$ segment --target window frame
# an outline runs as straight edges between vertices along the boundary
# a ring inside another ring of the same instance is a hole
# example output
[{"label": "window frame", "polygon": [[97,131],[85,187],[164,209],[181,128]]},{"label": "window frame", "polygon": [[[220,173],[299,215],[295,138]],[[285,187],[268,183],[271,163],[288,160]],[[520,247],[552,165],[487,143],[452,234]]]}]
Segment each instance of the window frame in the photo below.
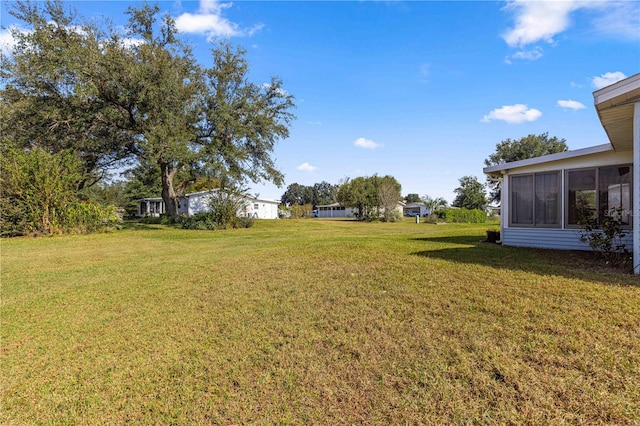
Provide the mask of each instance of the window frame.
[{"label": "window frame", "polygon": [[[562,181],[563,177],[562,170],[551,170],[545,171],[515,174],[509,176],[509,185],[508,189],[509,203],[509,227],[516,228],[533,228],[556,229],[561,229],[563,222],[563,203],[564,199],[562,191]],[[557,198],[556,224],[536,224],[536,209],[537,205],[536,190],[536,178],[541,175],[556,175],[556,190]],[[524,177],[532,177],[532,190],[531,194],[532,198],[531,214],[532,220],[531,224],[514,223],[513,218],[515,210],[515,198],[513,195],[513,178]]]},{"label": "window frame", "polygon": [[[578,229],[582,226],[578,224],[569,224],[570,213],[569,192],[569,173],[574,172],[593,170],[595,171],[595,209],[596,217],[599,219],[601,208],[601,192],[600,187],[601,179],[600,172],[602,169],[621,168],[628,167],[630,176],[629,183],[629,202],[632,207],[633,205],[633,193],[634,189],[633,182],[633,169],[634,165],[631,163],[627,163],[623,164],[615,164],[599,166],[565,169],[564,174],[564,184],[565,198],[564,217],[565,215],[564,224],[565,228],[570,229]],[[629,217],[629,224],[622,224],[621,229],[632,229],[634,217],[632,213]]]}]

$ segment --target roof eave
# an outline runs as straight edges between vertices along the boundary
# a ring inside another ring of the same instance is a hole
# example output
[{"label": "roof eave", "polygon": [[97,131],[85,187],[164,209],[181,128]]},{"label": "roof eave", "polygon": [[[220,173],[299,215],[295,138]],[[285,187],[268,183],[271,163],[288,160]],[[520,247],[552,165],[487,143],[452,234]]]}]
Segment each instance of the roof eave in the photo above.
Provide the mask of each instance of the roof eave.
[{"label": "roof eave", "polygon": [[502,174],[502,172],[510,169],[517,168],[545,163],[596,154],[613,150],[612,145],[607,143],[600,145],[558,153],[522,160],[486,167],[482,170],[485,174],[496,175]]}]

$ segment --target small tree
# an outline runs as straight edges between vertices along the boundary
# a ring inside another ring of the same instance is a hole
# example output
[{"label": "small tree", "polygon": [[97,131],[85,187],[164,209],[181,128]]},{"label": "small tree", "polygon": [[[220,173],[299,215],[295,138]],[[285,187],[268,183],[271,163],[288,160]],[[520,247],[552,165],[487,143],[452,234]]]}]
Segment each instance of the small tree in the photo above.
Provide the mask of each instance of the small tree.
[{"label": "small tree", "polygon": [[[393,176],[387,176],[381,177],[375,175],[368,177],[360,177],[350,180],[345,180],[340,186],[337,196],[337,200],[345,207],[351,207],[357,209],[356,217],[360,220],[371,220],[378,219],[382,216],[383,220],[391,219],[394,210],[398,202],[401,198],[401,186]],[[382,200],[380,194],[381,187],[383,194]]]},{"label": "small tree", "polygon": [[484,185],[478,181],[477,177],[473,176],[463,176],[459,181],[460,186],[454,190],[456,197],[452,204],[454,207],[465,208],[471,210],[478,209],[482,209],[487,203]]},{"label": "small tree", "polygon": [[448,202],[442,197],[433,198],[426,194],[422,199],[422,201],[429,210],[429,216],[433,216],[437,210],[447,207]]},{"label": "small tree", "polygon": [[209,203],[211,210],[211,218],[218,228],[226,229],[230,228],[247,227],[247,220],[252,222],[252,218],[242,217],[238,215],[245,210],[248,196],[248,189],[237,186],[223,188],[213,191]]},{"label": "small tree", "polygon": [[383,221],[388,222],[395,221],[398,217],[396,209],[401,198],[401,186],[396,179],[390,176],[384,176],[383,178],[379,178],[377,194],[379,205],[382,211],[382,217]]}]

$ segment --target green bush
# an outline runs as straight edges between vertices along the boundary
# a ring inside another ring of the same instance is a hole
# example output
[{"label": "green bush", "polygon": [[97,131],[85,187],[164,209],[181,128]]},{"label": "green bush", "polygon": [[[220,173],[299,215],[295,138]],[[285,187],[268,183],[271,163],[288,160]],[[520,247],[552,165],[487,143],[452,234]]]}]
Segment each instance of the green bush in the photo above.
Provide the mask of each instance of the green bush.
[{"label": "green bush", "polygon": [[17,148],[3,147],[0,157],[0,166],[2,170],[0,177],[0,235],[5,236],[28,235],[46,235],[64,232],[68,222],[64,218],[64,213],[68,206],[77,201],[77,184],[82,179],[81,165],[77,157],[73,152],[67,151],[52,154],[38,148],[27,150]]},{"label": "green bush", "polygon": [[448,209],[444,211],[444,217],[446,222],[451,223],[482,223],[486,222],[487,218],[486,212],[480,209],[475,209],[471,210],[463,208],[458,209]]},{"label": "green bush", "polygon": [[182,226],[184,229],[203,230],[215,230],[218,226],[216,222],[216,217],[215,213],[210,211],[211,212],[203,212],[195,214],[193,216],[184,218],[182,222]]},{"label": "green bush", "polygon": [[607,264],[631,271],[633,270],[633,260],[632,256],[624,242],[624,237],[630,232],[623,229],[622,213],[622,209],[618,208],[603,213],[600,218],[594,217],[590,214],[579,212],[580,240],[589,245],[594,252],[599,256],[604,259]]},{"label": "green bush", "polygon": [[157,224],[168,225],[181,224],[186,216],[181,216],[173,217],[169,215],[164,214],[157,216],[146,216],[138,220],[140,223],[149,224]]},{"label": "green bush", "polygon": [[203,212],[195,214],[190,217],[186,217],[182,219],[182,226],[184,229],[203,230],[230,229],[228,228],[250,228],[254,223],[254,219],[246,217],[240,217],[234,216],[232,219],[225,223],[218,222],[221,216],[213,211],[208,212]]},{"label": "green bush", "polygon": [[76,201],[66,206],[63,211],[61,217],[61,225],[63,232],[82,234],[110,230],[120,229],[122,220],[117,213],[117,208],[114,206],[103,207],[91,202],[78,202]]}]

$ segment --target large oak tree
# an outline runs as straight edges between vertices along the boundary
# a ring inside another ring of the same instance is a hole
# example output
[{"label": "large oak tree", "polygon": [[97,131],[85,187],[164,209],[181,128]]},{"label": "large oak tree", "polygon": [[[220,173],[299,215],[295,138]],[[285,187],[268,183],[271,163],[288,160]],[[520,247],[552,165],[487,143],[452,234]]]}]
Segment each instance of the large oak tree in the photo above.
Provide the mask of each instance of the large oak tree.
[{"label": "large oak tree", "polygon": [[128,10],[129,20],[124,30],[106,29],[92,21],[79,19],[59,2],[44,3],[19,2],[11,12],[29,26],[27,31],[13,31],[18,43],[3,67],[6,83],[2,90],[3,137],[27,149],[38,146],[53,152],[68,148],[78,152],[85,164],[86,172],[97,180],[103,171],[127,159],[155,165],[159,171],[167,214],[177,215],[177,188],[184,187],[184,181],[176,182],[176,175],[187,176],[190,181],[203,176],[215,176],[238,182],[267,180],[281,186],[284,178],[271,157],[277,141],[288,137],[294,98],[283,89],[281,80],[274,77],[268,83],[256,84],[248,81],[248,64],[243,50],[224,42],[211,48],[211,63],[208,67],[198,63],[188,46],[181,42],[173,20],[169,15],[159,17],[159,7],[146,4]]}]

